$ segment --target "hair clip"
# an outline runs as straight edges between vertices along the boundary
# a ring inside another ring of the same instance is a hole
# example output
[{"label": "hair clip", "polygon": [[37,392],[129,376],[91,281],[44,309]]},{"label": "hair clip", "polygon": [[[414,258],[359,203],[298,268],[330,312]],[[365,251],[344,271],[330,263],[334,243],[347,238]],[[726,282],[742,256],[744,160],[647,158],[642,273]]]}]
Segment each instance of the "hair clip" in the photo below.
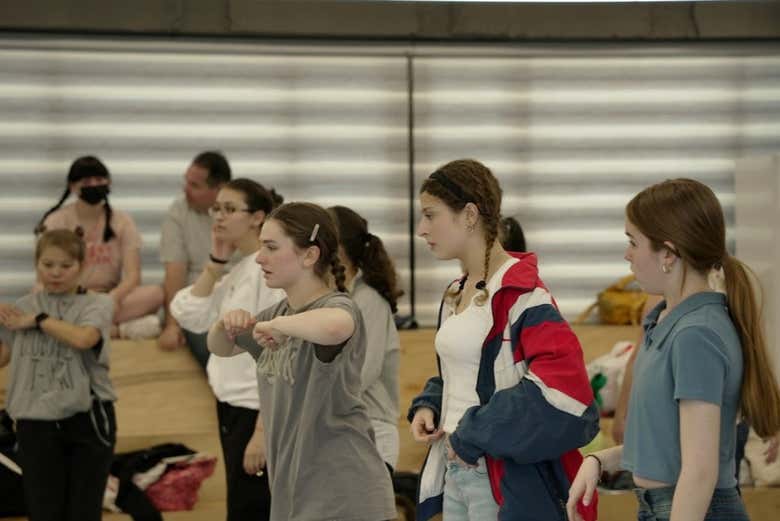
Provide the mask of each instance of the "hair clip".
[{"label": "hair clip", "polygon": [[314,242],[317,236],[320,227],[319,223],[315,224],[309,238],[309,242]]}]

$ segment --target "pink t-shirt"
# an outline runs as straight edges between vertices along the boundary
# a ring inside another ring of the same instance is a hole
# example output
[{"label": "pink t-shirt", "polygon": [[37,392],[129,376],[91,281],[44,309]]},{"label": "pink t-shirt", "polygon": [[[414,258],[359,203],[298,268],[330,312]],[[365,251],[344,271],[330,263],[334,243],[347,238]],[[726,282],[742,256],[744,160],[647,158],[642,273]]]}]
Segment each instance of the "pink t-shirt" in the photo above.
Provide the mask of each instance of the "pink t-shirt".
[{"label": "pink t-shirt", "polygon": [[[108,292],[119,284],[122,275],[123,259],[126,255],[136,252],[141,248],[142,240],[134,222],[128,214],[112,207],[112,213],[111,224],[116,236],[106,243],[102,240],[105,227],[105,214],[101,213],[97,224],[89,229],[84,228],[87,250],[85,270],[82,278],[81,285],[88,289],[103,292]],[[76,211],[76,203],[70,203],[49,215],[43,223],[47,230],[64,228],[74,230],[80,225]]]}]

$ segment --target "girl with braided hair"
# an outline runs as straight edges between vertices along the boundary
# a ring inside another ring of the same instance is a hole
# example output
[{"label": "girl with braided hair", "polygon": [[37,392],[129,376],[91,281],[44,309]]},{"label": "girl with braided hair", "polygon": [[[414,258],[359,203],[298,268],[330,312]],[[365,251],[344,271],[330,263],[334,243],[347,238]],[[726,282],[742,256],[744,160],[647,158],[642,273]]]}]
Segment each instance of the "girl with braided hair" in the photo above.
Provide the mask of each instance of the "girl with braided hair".
[{"label": "girl with braided hair", "polygon": [[[577,449],[588,443],[598,432],[598,416],[579,343],[538,274],[536,255],[529,253],[507,253],[498,241],[502,193],[498,181],[487,167],[474,160],[456,160],[439,168],[424,181],[420,191],[422,215],[417,231],[439,260],[459,259],[465,274],[448,287],[441,304],[435,346],[441,374],[428,380],[422,393],[413,400],[408,416],[414,439],[431,445],[420,479],[418,519],[425,520],[443,510],[444,521],[499,519],[516,521],[565,518],[565,505],[570,482],[583,460]],[[587,520],[595,519],[595,503],[580,511]]]},{"label": "girl with braided hair", "polygon": [[397,423],[399,411],[399,392],[400,342],[393,315],[397,310],[397,300],[403,293],[397,286],[397,276],[394,265],[385,248],[381,239],[368,231],[368,222],[356,212],[344,206],[335,206],[327,209],[337,225],[340,239],[339,252],[341,262],[345,266],[346,284],[351,296],[363,315],[366,328],[367,348],[365,362],[362,371],[362,389],[380,455],[391,470],[396,466],[399,453],[399,437]]},{"label": "girl with braided hair", "polygon": [[[163,292],[160,286],[141,286],[141,237],[131,216],[125,212],[112,208],[108,200],[111,183],[109,171],[99,159],[93,156],[78,157],[72,164],[67,177],[67,185],[58,203],[44,214],[34,231],[39,234],[46,230],[59,229],[82,230],[87,247],[84,271],[80,284],[87,289],[107,294],[113,298],[114,310],[112,336],[135,339],[155,337],[160,331],[159,320],[155,314],[163,302]],[[75,202],[63,205],[71,194],[79,197]]]},{"label": "girl with braided hair", "polygon": [[374,444],[373,434],[361,391],[361,373],[366,353],[366,333],[361,313],[346,293],[344,268],[338,257],[339,234],[328,212],[317,205],[306,203],[289,203],[281,206],[271,213],[262,227],[257,261],[261,266],[267,287],[283,289],[287,298],[256,315],[240,309],[227,312],[209,329],[208,349],[217,356],[233,356],[246,351],[256,359],[261,415],[265,432],[268,477],[271,491],[271,519],[301,520],[316,519],[356,519],[377,521],[396,518],[391,479]]}]

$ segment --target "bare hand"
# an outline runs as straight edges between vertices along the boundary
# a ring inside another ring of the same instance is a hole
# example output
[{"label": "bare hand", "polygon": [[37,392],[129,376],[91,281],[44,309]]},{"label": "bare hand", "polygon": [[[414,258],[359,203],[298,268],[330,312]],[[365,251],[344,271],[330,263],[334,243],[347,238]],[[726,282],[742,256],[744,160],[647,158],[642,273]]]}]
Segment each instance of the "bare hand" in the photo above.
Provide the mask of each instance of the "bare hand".
[{"label": "bare hand", "polygon": [[0,368],[5,367],[10,361],[11,354],[10,353],[10,348],[0,341]]},{"label": "bare hand", "polygon": [[479,466],[477,465],[467,463],[460,458],[454,450],[451,445],[449,439],[449,435],[445,439],[445,446],[447,450],[447,461],[453,462],[459,466],[466,468],[476,468]]},{"label": "bare hand", "polygon": [[165,326],[158,340],[158,345],[162,350],[171,351],[183,346],[185,343],[185,339],[182,330],[176,323]]},{"label": "bare hand", "polygon": [[244,452],[243,465],[245,472],[249,475],[256,475],[266,466],[266,453],[264,435],[263,431],[255,431],[247,445]]},{"label": "bare hand", "polygon": [[36,327],[35,314],[27,314],[13,306],[4,305],[6,306],[0,307],[0,324],[12,331],[17,331]]},{"label": "bare hand", "polygon": [[273,321],[257,322],[253,329],[253,337],[257,343],[261,344],[265,348],[273,350],[277,350],[283,347],[286,343],[288,337],[284,335],[273,327]]},{"label": "bare hand", "polygon": [[433,410],[427,407],[419,407],[416,411],[411,424],[411,431],[414,439],[418,442],[431,444],[439,439],[445,434],[443,430],[436,428],[434,421],[434,414]]},{"label": "bare hand", "polygon": [[212,227],[211,237],[212,239],[212,255],[217,258],[223,260],[229,260],[235,251],[236,249],[235,244],[220,238],[219,234],[216,230],[217,224],[215,223]]},{"label": "bare hand", "polygon": [[586,457],[583,461],[575,478],[571,485],[569,492],[569,498],[566,506],[568,518],[573,521],[583,521],[577,510],[577,505],[581,498],[583,506],[588,506],[591,502],[599,480],[601,471],[599,462],[594,458],[590,457]]},{"label": "bare hand", "polygon": [[225,330],[227,337],[232,341],[234,341],[236,337],[253,327],[256,321],[252,315],[246,310],[239,309],[227,312],[220,321],[219,321]]},{"label": "bare hand", "polygon": [[765,459],[765,463],[768,464],[774,463],[777,459],[778,455],[778,450],[780,447],[780,434],[776,434],[775,436],[764,441],[767,445],[766,449],[764,453]]}]

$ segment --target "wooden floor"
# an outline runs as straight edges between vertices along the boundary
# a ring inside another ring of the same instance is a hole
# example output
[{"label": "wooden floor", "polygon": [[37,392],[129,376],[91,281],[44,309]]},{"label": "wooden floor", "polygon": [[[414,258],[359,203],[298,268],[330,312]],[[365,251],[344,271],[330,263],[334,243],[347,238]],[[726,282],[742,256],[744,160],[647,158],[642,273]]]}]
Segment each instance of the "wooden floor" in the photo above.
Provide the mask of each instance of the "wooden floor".
[{"label": "wooden floor", "polygon": [[[118,341],[113,343],[111,376],[119,397],[117,404],[118,434],[117,451],[133,450],[164,442],[180,442],[219,457],[215,475],[203,482],[199,500],[193,512],[164,513],[165,520],[217,521],[225,517],[225,495],[224,472],[219,444],[214,400],[203,372],[186,351],[169,353],[158,350],[154,342],[136,342]],[[436,372],[432,330],[402,331],[401,382],[401,404],[404,409],[413,396],[418,393],[426,379]],[[579,326],[574,329],[583,345],[586,361],[607,352],[617,340],[634,340],[639,330],[631,327]],[[745,499],[752,521],[780,521],[780,489],[745,490]],[[624,521],[636,518],[636,502],[630,494],[604,495],[600,502],[600,521]],[[413,442],[403,409],[399,421],[401,452],[398,470],[418,471],[427,448]],[[0,370],[0,402],[4,402],[7,370]],[[105,514],[105,520],[130,520],[129,515]]]}]

